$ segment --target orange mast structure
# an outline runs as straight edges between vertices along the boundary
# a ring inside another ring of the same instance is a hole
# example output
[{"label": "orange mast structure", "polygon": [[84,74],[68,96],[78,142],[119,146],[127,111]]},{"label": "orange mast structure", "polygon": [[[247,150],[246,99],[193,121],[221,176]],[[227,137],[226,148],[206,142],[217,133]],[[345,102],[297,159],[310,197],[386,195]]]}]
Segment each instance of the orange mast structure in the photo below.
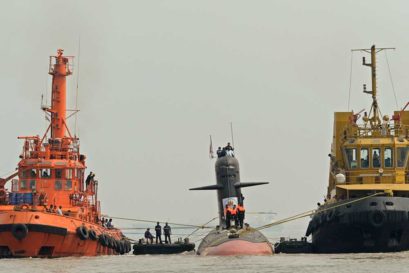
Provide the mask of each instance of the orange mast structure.
[{"label": "orange mast structure", "polygon": [[[100,203],[97,199],[98,182],[91,175],[84,179],[86,166],[85,155],[80,153],[79,139],[72,136],[66,122],[67,103],[66,84],[66,77],[72,74],[73,56],[63,56],[63,49],[58,49],[56,56],[50,56],[49,73],[52,77],[51,107],[43,106],[42,109],[50,114],[50,124],[43,136],[25,136],[19,137],[24,143],[17,172],[4,179],[0,179],[0,232],[4,233],[0,238],[0,256],[56,257],[78,255],[122,254],[130,251],[130,243],[119,230],[101,223]],[[6,192],[5,184],[12,179],[11,192]]]},{"label": "orange mast structure", "polygon": [[[72,73],[69,67],[69,57],[63,57],[63,50],[58,48],[58,52],[56,57],[50,57],[50,65],[49,74],[53,76],[52,83],[52,94],[51,103],[52,101],[50,112],[52,113],[52,117],[51,121],[52,125],[51,132],[51,138],[59,138],[61,139],[65,137],[66,119],[66,77],[72,74]],[[53,64],[53,59],[55,60]]]}]

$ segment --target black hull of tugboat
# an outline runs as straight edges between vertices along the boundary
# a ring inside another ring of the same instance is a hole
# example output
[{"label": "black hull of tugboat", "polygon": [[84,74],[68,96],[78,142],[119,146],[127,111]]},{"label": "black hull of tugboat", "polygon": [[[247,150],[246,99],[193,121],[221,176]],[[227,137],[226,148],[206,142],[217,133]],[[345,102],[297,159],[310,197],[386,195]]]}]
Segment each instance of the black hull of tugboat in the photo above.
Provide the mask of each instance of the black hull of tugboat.
[{"label": "black hull of tugboat", "polygon": [[[313,252],[318,253],[347,253],[380,252],[393,252],[409,250],[409,198],[399,197],[373,197],[365,200],[350,204],[342,205],[342,204],[353,200],[344,201],[326,206],[322,206],[318,212],[314,215],[310,222],[307,231],[307,235],[312,234],[312,242]],[[341,205],[336,208],[322,212],[321,209]]]},{"label": "black hull of tugboat", "polygon": [[133,252],[134,255],[144,255],[151,254],[149,255],[168,254],[178,254],[180,253],[194,251],[195,247],[195,243],[184,243],[182,244],[135,244],[133,247],[134,251]]}]

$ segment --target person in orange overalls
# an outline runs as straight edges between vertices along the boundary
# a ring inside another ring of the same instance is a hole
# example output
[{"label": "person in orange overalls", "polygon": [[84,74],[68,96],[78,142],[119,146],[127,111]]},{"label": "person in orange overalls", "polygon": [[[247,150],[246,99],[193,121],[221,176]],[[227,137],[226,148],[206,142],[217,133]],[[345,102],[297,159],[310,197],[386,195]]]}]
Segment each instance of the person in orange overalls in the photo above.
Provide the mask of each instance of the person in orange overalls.
[{"label": "person in orange overalls", "polygon": [[226,229],[229,229],[231,224],[232,214],[232,208],[227,205],[226,206],[225,212],[226,216]]},{"label": "person in orange overalls", "polygon": [[236,228],[237,228],[239,224],[238,221],[237,215],[238,213],[236,205],[234,205],[232,209],[231,216],[232,214],[232,219],[234,220]]},{"label": "person in orange overalls", "polygon": [[245,209],[243,205],[239,203],[237,207],[237,212],[238,210],[237,216],[240,228],[242,229],[243,228],[243,224],[245,216]]}]

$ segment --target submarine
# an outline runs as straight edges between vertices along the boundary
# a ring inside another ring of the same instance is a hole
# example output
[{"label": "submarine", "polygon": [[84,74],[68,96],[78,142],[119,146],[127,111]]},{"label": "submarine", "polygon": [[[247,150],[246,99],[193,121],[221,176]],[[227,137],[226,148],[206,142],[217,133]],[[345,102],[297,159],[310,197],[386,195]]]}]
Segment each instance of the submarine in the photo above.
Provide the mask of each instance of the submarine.
[{"label": "submarine", "polygon": [[227,210],[239,205],[244,209],[244,197],[241,191],[242,188],[267,184],[270,182],[240,182],[240,176],[239,163],[234,154],[234,149],[229,144],[222,150],[218,150],[218,157],[215,163],[216,180],[217,184],[189,189],[192,190],[216,190],[217,194],[219,225],[204,237],[199,246],[196,253],[203,256],[231,256],[254,255],[273,255],[273,247],[266,237],[259,231],[246,223],[242,224],[245,220],[245,214],[243,211],[241,225],[237,221],[231,226],[231,217],[229,217]]}]

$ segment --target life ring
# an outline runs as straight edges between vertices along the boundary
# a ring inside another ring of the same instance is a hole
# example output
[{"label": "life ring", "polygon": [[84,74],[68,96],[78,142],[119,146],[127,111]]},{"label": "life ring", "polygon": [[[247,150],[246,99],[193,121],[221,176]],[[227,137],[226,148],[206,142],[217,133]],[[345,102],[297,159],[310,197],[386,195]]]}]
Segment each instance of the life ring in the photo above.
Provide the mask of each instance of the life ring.
[{"label": "life ring", "polygon": [[378,228],[384,225],[384,224],[386,220],[386,215],[383,211],[377,210],[373,211],[372,210],[369,214],[369,222],[373,227]]},{"label": "life ring", "polygon": [[77,226],[76,232],[78,236],[81,240],[85,240],[89,238],[89,233],[88,229],[84,226],[79,226],[78,228]]},{"label": "life ring", "polygon": [[24,224],[14,224],[12,227],[11,232],[14,237],[18,240],[21,240],[25,238],[28,234],[28,229],[26,225]]},{"label": "life ring", "polygon": [[89,238],[94,241],[95,241],[99,238],[98,237],[96,233],[95,230],[91,229],[89,231]]},{"label": "life ring", "polygon": [[30,207],[26,204],[23,204],[21,207],[22,210],[28,210],[29,208]]},{"label": "life ring", "polygon": [[105,234],[101,234],[99,237],[99,241],[102,246],[107,247],[109,243],[108,240],[107,236]]}]

